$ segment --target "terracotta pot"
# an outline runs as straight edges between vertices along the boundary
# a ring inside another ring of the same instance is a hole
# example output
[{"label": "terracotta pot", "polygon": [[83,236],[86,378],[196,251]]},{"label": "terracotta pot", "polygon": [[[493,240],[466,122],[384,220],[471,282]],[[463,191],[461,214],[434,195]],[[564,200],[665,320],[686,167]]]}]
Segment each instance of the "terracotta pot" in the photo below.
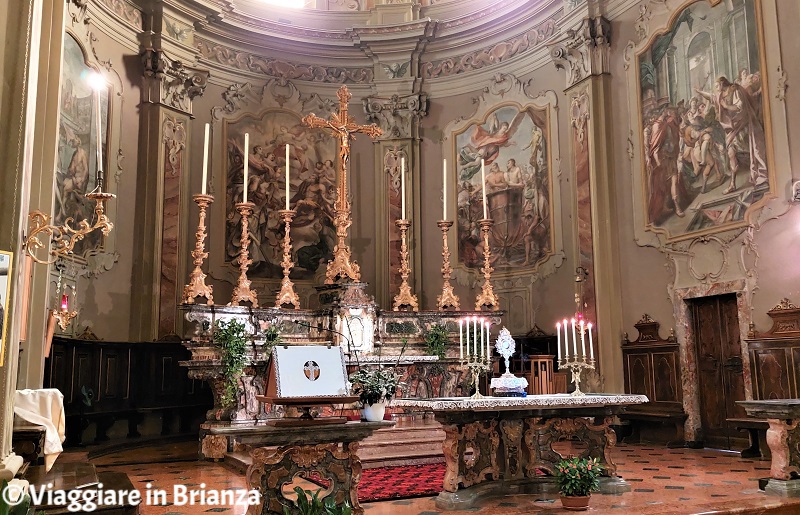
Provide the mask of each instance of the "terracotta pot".
[{"label": "terracotta pot", "polygon": [[576,511],[583,511],[588,510],[590,496],[561,496],[562,505],[565,510]]}]

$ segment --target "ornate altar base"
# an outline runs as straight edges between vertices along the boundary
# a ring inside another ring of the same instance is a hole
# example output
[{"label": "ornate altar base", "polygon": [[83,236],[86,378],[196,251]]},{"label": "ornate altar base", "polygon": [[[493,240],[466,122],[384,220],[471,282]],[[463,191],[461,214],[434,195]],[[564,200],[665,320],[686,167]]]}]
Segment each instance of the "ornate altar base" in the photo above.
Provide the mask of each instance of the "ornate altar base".
[{"label": "ornate altar base", "polygon": [[747,415],[756,418],[767,419],[769,426],[766,437],[771,453],[770,479],[765,488],[765,493],[785,497],[800,497],[800,399],[772,399],[766,400],[736,401],[745,408]]},{"label": "ornate altar base", "polygon": [[630,490],[630,486],[616,475],[616,466],[610,457],[609,448],[616,445],[616,435],[610,427],[612,416],[621,413],[626,406],[648,402],[647,397],[640,395],[591,394],[581,397],[558,394],[515,398],[486,397],[482,399],[450,398],[424,400],[420,399],[397,399],[392,404],[398,407],[433,411],[445,431],[446,437],[443,447],[447,468],[442,491],[436,501],[437,508],[449,510],[466,509],[483,497],[501,493],[531,493],[558,490],[552,477],[562,456],[553,450],[553,444],[561,440],[576,440],[588,446],[581,456],[597,458],[605,468],[601,486],[601,493],[621,493]]}]

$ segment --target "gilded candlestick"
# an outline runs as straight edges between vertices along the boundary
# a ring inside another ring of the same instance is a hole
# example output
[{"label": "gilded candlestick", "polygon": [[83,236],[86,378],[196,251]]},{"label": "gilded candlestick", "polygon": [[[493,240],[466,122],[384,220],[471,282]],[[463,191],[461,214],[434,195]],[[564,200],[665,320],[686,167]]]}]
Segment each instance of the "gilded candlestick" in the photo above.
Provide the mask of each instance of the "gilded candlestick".
[{"label": "gilded candlestick", "polygon": [[484,242],[484,247],[483,251],[484,257],[484,264],[482,271],[484,277],[484,281],[481,292],[476,299],[476,311],[494,311],[499,310],[499,301],[490,282],[491,274],[494,270],[491,264],[491,253],[489,241],[489,233],[494,224],[494,220],[484,218],[479,221]]},{"label": "gilded candlestick", "polygon": [[452,270],[450,263],[450,255],[447,238],[449,228],[453,225],[453,221],[441,220],[436,223],[442,231],[443,239],[442,259],[443,259],[441,271],[443,278],[443,285],[442,294],[437,297],[437,306],[439,311],[448,310],[460,310],[460,305],[459,297],[454,292],[454,290],[450,282],[451,278]]},{"label": "gilded candlestick", "polygon": [[204,259],[208,257],[208,253],[204,251],[204,241],[206,237],[206,228],[205,221],[207,208],[214,200],[213,195],[201,194],[194,194],[193,199],[197,204],[200,210],[199,217],[199,221],[196,233],[196,243],[194,251],[192,251],[193,260],[195,267],[190,275],[189,282],[184,288],[184,303],[189,304],[195,304],[195,297],[203,297],[207,299],[206,305],[213,305],[213,287],[205,284],[206,274],[203,273],[202,266]]},{"label": "gilded candlestick", "polygon": [[470,372],[475,389],[475,393],[469,399],[481,399],[486,397],[480,393],[479,383],[479,379],[481,375],[489,371],[490,367],[489,359],[485,356],[479,355],[468,355],[463,357],[460,361],[461,366],[467,368]]},{"label": "gilded candlestick", "polygon": [[419,311],[417,297],[411,291],[408,281],[411,270],[409,265],[407,239],[407,232],[411,224],[410,220],[404,219],[396,219],[395,224],[400,229],[401,235],[401,260],[400,273],[402,280],[399,293],[394,297],[393,310],[396,311],[402,310],[407,311]]},{"label": "gilded candlestick", "polygon": [[243,302],[251,302],[252,307],[258,307],[257,295],[250,287],[251,283],[247,277],[248,266],[253,262],[249,258],[249,246],[250,242],[249,231],[249,217],[253,212],[255,205],[251,202],[239,202],[234,205],[241,217],[242,230],[240,243],[241,243],[240,255],[238,259],[240,271],[238,282],[233,292],[232,299],[228,306],[239,305]]},{"label": "gilded candlestick", "polygon": [[570,369],[572,377],[572,381],[575,385],[575,390],[570,394],[573,396],[585,396],[586,394],[580,390],[581,373],[584,369],[591,370],[595,370],[595,360],[585,356],[573,356],[571,361],[568,356],[558,362],[559,369],[567,368]]},{"label": "gilded candlestick", "polygon": [[283,278],[281,284],[281,289],[277,295],[275,307],[279,308],[288,307],[295,309],[299,309],[300,305],[299,298],[293,287],[293,283],[289,278],[293,263],[291,255],[292,246],[291,245],[290,230],[291,222],[296,213],[296,210],[280,210],[279,213],[285,225],[285,233],[283,241],[283,258],[281,264],[283,271]]}]

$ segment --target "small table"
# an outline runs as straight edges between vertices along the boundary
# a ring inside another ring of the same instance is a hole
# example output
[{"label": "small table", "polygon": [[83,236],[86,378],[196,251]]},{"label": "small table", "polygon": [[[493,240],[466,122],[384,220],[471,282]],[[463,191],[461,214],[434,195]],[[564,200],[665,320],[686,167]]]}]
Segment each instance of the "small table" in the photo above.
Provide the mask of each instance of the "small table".
[{"label": "small table", "polygon": [[787,497],[800,497],[800,399],[773,399],[765,400],[736,401],[745,408],[748,417],[767,419],[769,426],[767,430],[766,439],[771,452],[771,460],[770,479],[765,489],[766,493]]},{"label": "small table", "polygon": [[208,428],[208,434],[224,436],[235,436],[240,443],[251,446],[252,463],[248,468],[246,477],[249,488],[259,490],[262,496],[262,503],[248,508],[247,515],[260,515],[264,513],[284,513],[284,507],[294,510],[292,501],[283,497],[282,488],[285,484],[290,483],[299,472],[317,472],[322,479],[330,481],[330,495],[337,504],[349,502],[355,515],[361,515],[364,511],[358,502],[357,488],[361,478],[361,461],[357,454],[358,442],[370,436],[375,430],[395,425],[390,421],[375,422],[349,422],[345,424],[289,427],[260,426],[254,427],[221,426]]},{"label": "small table", "polygon": [[500,492],[532,493],[545,490],[543,482],[551,481],[562,456],[552,449],[553,443],[565,439],[575,439],[588,445],[582,456],[598,458],[605,471],[604,492],[619,493],[630,490],[630,486],[616,476],[616,468],[608,449],[616,444],[616,434],[610,426],[613,416],[622,412],[626,406],[648,402],[647,396],[620,394],[588,394],[584,396],[573,396],[566,394],[550,394],[522,398],[508,397],[417,399],[398,399],[392,402],[392,407],[417,408],[432,411],[447,435],[443,444],[446,467],[443,489],[435,503],[441,509],[465,509],[480,497]]}]

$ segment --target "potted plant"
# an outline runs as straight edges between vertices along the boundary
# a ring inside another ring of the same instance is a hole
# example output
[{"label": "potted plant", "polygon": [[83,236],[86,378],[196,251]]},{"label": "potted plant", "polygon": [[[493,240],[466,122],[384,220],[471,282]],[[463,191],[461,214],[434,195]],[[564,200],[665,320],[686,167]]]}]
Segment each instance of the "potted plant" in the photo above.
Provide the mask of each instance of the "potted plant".
[{"label": "potted plant", "polygon": [[367,421],[378,421],[383,420],[386,408],[386,403],[391,400],[400,384],[400,379],[393,369],[384,368],[378,364],[377,368],[360,368],[348,377],[352,387],[352,393],[358,396],[363,406],[362,413]]},{"label": "potted plant", "polygon": [[248,360],[247,355],[247,337],[244,324],[237,320],[233,319],[228,321],[222,320],[217,321],[214,333],[214,342],[221,352],[221,361],[224,386],[220,400],[223,408],[231,409],[236,407],[239,396],[239,381]]},{"label": "potted plant", "polygon": [[586,458],[572,457],[560,461],[557,466],[556,477],[563,507],[567,510],[579,511],[587,510],[591,492],[599,490],[599,478],[603,469],[597,458]]},{"label": "potted plant", "polygon": [[450,341],[449,335],[445,327],[440,324],[433,324],[425,334],[426,350],[428,354],[437,356],[440,359],[445,359],[446,348]]}]

